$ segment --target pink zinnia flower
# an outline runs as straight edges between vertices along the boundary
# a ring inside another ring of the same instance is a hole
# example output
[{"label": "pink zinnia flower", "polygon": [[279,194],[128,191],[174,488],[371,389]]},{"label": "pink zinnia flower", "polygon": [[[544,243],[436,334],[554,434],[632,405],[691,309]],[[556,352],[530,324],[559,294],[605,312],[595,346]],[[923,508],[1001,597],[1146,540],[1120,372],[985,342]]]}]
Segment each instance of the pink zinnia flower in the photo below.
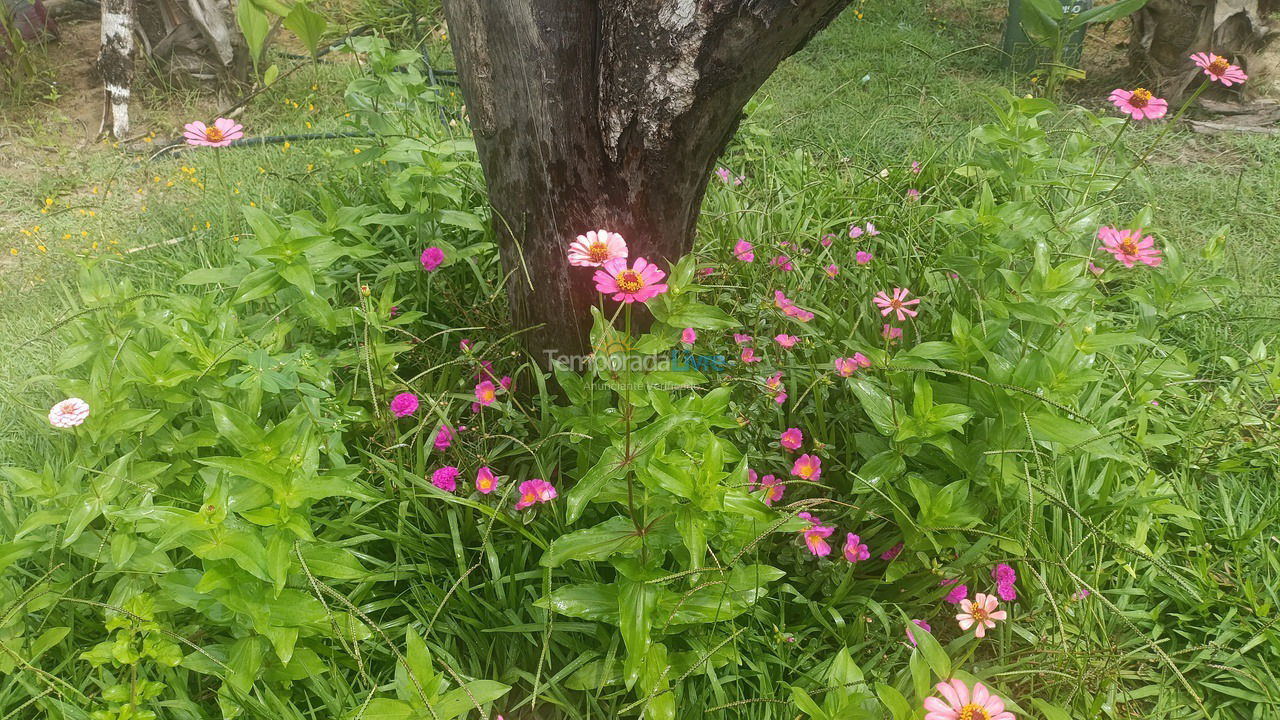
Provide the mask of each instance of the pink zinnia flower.
[{"label": "pink zinnia flower", "polygon": [[681,342],[687,345],[693,345],[696,341],[698,336],[696,331],[694,328],[688,327],[689,328],[684,328],[681,334]]},{"label": "pink zinnia flower", "polygon": [[434,486],[446,492],[454,492],[456,489],[456,480],[460,472],[458,468],[453,466],[444,466],[434,471],[432,475],[431,481]]},{"label": "pink zinnia flower", "polygon": [[888,324],[884,324],[882,328],[882,337],[889,342],[893,343],[902,338],[903,332],[902,328],[894,327]]},{"label": "pink zinnia flower", "polygon": [[483,466],[478,469],[474,487],[482,494],[489,494],[493,492],[497,484],[497,480],[491,469],[487,466]]},{"label": "pink zinnia flower", "polygon": [[755,357],[755,348],[747,346],[742,348],[740,359],[744,363],[750,364],[751,363],[761,362],[762,358]]},{"label": "pink zinnia flower", "polygon": [[898,321],[904,321],[907,316],[914,317],[919,313],[909,307],[921,303],[920,298],[906,300],[911,292],[905,288],[893,288],[892,297],[885,291],[880,291],[873,299],[873,303],[881,308],[882,316],[887,316],[891,313],[896,312]]},{"label": "pink zinnia flower", "polygon": [[1247,76],[1238,66],[1230,64],[1227,59],[1212,53],[1200,52],[1191,55],[1190,59],[1199,67],[1203,69],[1204,74],[1228,87],[1234,84],[1239,84],[1247,80]]},{"label": "pink zinnia flower", "polygon": [[[918,627],[926,631],[931,632],[931,625],[923,620],[913,619],[911,622]],[[917,642],[913,633],[910,628],[907,628],[905,632],[910,643],[913,647],[917,647]]]},{"label": "pink zinnia flower", "polygon": [[505,390],[510,390],[513,383],[513,379],[509,376],[503,376],[499,381],[499,385]]},{"label": "pink zinnia flower", "polygon": [[793,427],[786,430],[780,435],[780,445],[787,450],[795,450],[800,448],[803,443],[803,434],[801,430]]},{"label": "pink zinnia flower", "polygon": [[734,333],[733,336],[735,344],[741,345],[752,342],[753,337],[749,335]]},{"label": "pink zinnia flower", "polygon": [[992,571],[992,577],[997,581],[997,593],[1001,600],[1008,602],[1014,601],[1017,597],[1015,585],[1017,578],[1016,573],[1010,565],[1003,563],[999,563]]},{"label": "pink zinnia flower", "polygon": [[57,403],[50,409],[48,417],[50,424],[56,428],[66,429],[81,425],[86,419],[90,412],[90,404],[79,398],[71,397]]},{"label": "pink zinnia flower", "polygon": [[753,244],[743,239],[739,239],[733,249],[734,255],[738,260],[746,263],[750,263],[754,261]]},{"label": "pink zinnia flower", "polygon": [[851,225],[849,229],[848,234],[851,239],[856,239],[863,235],[865,231],[864,231],[862,227],[857,225]]},{"label": "pink zinnia flower", "polygon": [[871,253],[863,251],[858,251],[855,255],[855,260],[859,266],[868,264],[873,260],[873,256]]},{"label": "pink zinnia flower", "polygon": [[189,146],[224,147],[230,145],[232,141],[242,138],[244,134],[242,125],[228,118],[219,118],[210,126],[206,126],[202,121],[194,121],[184,126],[184,138]]},{"label": "pink zinnia flower", "polygon": [[934,687],[942,695],[943,699],[931,696],[924,700],[925,720],[1015,720],[1015,716],[1006,710],[1002,699],[990,693],[982,683],[975,683],[971,693],[969,687],[962,681],[954,678],[947,682],[939,683]]},{"label": "pink zinnia flower", "polygon": [[821,238],[820,242],[823,247],[830,247],[837,236],[833,234],[826,234]]},{"label": "pink zinnia flower", "polygon": [[1117,88],[1110,94],[1109,99],[1116,107],[1136,120],[1149,119],[1156,119],[1164,116],[1168,110],[1168,103],[1164,99],[1153,97],[1152,93],[1144,88],[1137,88],[1132,91]]},{"label": "pink zinnia flower", "polygon": [[1098,232],[1098,237],[1104,244],[1097,249],[1108,251],[1127,268],[1132,268],[1138,261],[1153,267],[1159,266],[1162,262],[1161,251],[1154,247],[1154,242],[1151,236],[1141,237],[1141,231],[1127,230],[1119,230],[1104,225]]},{"label": "pink zinnia flower", "polygon": [[481,405],[487,407],[492,405],[496,399],[496,389],[494,383],[488,380],[484,380],[476,385],[474,391],[477,402]]},{"label": "pink zinnia flower", "polygon": [[519,487],[520,498],[515,506],[515,510],[522,510],[537,504],[549,502],[557,497],[557,492],[551,483],[541,479],[532,479],[522,483]]},{"label": "pink zinnia flower", "polygon": [[996,597],[982,593],[977,593],[973,602],[965,599],[960,602],[961,612],[955,616],[962,631],[968,631],[971,627],[975,628],[975,636],[979,638],[984,637],[987,629],[995,628],[996,621],[1004,621],[1007,617],[1007,612],[997,609],[999,603]]},{"label": "pink zinnia flower", "polygon": [[452,439],[453,435],[450,429],[443,424],[438,430],[434,439],[433,444],[435,449],[442,451],[450,447],[452,443]]},{"label": "pink zinnia flower", "polygon": [[429,272],[434,271],[442,264],[445,258],[443,251],[437,247],[428,247],[422,253],[420,257],[420,261],[425,270]]},{"label": "pink zinnia flower", "polygon": [[832,535],[835,527],[813,524],[803,531],[803,537],[806,547],[814,556],[821,557],[829,555],[831,551],[831,546],[827,543],[826,538]]},{"label": "pink zinnia flower", "polygon": [[789,349],[795,346],[799,338],[796,336],[780,333],[773,339],[784,348]]},{"label": "pink zinnia flower", "polygon": [[622,234],[601,229],[594,231],[589,231],[583,235],[578,235],[574,241],[569,244],[568,261],[570,265],[582,267],[601,267],[609,260],[618,259],[625,260],[628,256],[628,249]]},{"label": "pink zinnia flower", "polygon": [[805,480],[815,482],[819,481],[821,474],[821,460],[817,455],[802,454],[795,462],[791,471],[792,474]]},{"label": "pink zinnia flower", "polygon": [[784,255],[779,255],[772,260],[770,264],[783,270],[784,271],[789,271],[793,270],[793,266],[788,256]]},{"label": "pink zinnia flower", "polygon": [[596,271],[593,278],[598,291],[605,294],[613,293],[613,300],[629,303],[646,301],[668,290],[668,286],[659,282],[667,274],[641,257],[636,257],[633,268],[628,268],[625,259],[621,258],[610,259],[603,264],[602,269]]},{"label": "pink zinnia flower", "polygon": [[896,558],[902,551],[905,545],[901,542],[896,544],[888,550],[881,554],[880,558],[886,561],[890,561]]},{"label": "pink zinnia flower", "polygon": [[404,417],[413,414],[419,408],[419,400],[415,394],[406,392],[395,395],[390,403],[390,410],[395,417]]},{"label": "pink zinnia flower", "polygon": [[760,479],[759,487],[765,490],[765,494],[763,500],[766,505],[770,506],[775,502],[780,501],[783,497],[786,487],[782,480],[771,474]]},{"label": "pink zinnia flower", "polygon": [[831,278],[835,278],[839,273],[839,266],[833,263],[828,265],[825,269],[827,275]]},{"label": "pink zinnia flower", "polygon": [[846,560],[851,563],[856,563],[862,560],[869,559],[870,555],[867,545],[861,542],[859,536],[852,533],[847,533],[846,542],[843,549],[843,554]]}]

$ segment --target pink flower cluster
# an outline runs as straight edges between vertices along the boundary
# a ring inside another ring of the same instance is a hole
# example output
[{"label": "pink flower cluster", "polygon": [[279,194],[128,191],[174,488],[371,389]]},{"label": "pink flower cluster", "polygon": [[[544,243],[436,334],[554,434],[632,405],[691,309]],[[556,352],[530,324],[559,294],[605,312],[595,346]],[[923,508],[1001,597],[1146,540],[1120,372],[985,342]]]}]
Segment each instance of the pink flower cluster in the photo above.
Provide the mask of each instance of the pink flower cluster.
[{"label": "pink flower cluster", "polygon": [[871,362],[866,356],[859,352],[855,352],[853,356],[849,357],[837,358],[834,361],[835,370],[837,375],[846,378],[850,377],[860,369],[871,367]]},{"label": "pink flower cluster", "polygon": [[775,306],[783,311],[784,315],[793,318],[802,322],[808,322],[815,317],[814,313],[806,310],[798,306],[781,291],[774,291],[775,302]]},{"label": "pink flower cluster", "polygon": [[999,563],[992,571],[992,576],[997,584],[997,593],[1001,600],[1008,602],[1016,600],[1017,596],[1015,585],[1017,578],[1016,573],[1010,565],[1003,563]]}]

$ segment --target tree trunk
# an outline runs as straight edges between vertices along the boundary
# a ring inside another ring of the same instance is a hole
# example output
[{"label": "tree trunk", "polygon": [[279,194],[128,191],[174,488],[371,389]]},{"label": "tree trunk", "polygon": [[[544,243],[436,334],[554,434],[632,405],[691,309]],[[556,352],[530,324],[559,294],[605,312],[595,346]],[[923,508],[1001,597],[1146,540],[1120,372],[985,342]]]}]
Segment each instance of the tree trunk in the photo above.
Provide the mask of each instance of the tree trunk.
[{"label": "tree trunk", "polygon": [[135,11],[134,0],[101,0],[100,52],[97,61],[97,67],[104,87],[104,107],[101,133],[120,139],[127,134],[130,126],[129,108],[135,56],[134,35]]},{"label": "tree trunk", "polygon": [[[1264,19],[1278,8],[1276,0],[1151,0],[1133,14],[1129,56],[1131,66],[1149,81],[1149,86],[1175,105],[1200,82],[1201,71],[1187,60],[1193,52],[1207,51],[1226,57],[1249,73],[1249,56],[1261,49],[1269,32]],[[1247,85],[1230,89],[1214,89],[1220,94],[1235,94],[1252,86]]]},{"label": "tree trunk", "polygon": [[581,353],[586,349],[590,306],[598,300],[588,268],[571,268],[566,261],[567,244],[577,235],[601,227],[624,235],[632,253],[665,266],[689,251],[699,208],[712,167],[737,127],[743,106],[779,64],[836,16],[849,0],[445,0],[444,8],[469,115],[487,182],[508,285],[512,318],[517,328],[533,328],[525,334],[528,349],[544,366],[551,355]]}]

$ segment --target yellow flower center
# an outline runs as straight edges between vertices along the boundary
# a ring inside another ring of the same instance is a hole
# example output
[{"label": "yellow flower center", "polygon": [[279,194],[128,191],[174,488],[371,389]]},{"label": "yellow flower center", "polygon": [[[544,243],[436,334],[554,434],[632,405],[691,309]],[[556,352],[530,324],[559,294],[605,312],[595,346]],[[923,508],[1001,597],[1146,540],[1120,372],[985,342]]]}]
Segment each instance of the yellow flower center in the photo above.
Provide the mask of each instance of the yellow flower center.
[{"label": "yellow flower center", "polygon": [[986,610],[975,605],[972,609],[970,613],[975,623],[982,623],[989,618]]},{"label": "yellow flower center", "polygon": [[597,241],[588,248],[588,255],[591,261],[597,263],[602,263],[609,259],[609,250],[607,244],[603,241]]},{"label": "yellow flower center", "polygon": [[205,132],[207,141],[216,143],[221,142],[224,138],[224,133],[218,127],[207,127]]},{"label": "yellow flower center", "polygon": [[1137,108],[1142,108],[1146,107],[1152,98],[1152,93],[1144,88],[1138,88],[1134,90],[1130,99],[1130,104]]},{"label": "yellow flower center", "polygon": [[1127,255],[1136,255],[1139,253],[1136,242],[1132,239],[1123,239],[1120,244],[1120,248],[1123,253]]},{"label": "yellow flower center", "polygon": [[616,280],[618,286],[621,291],[628,293],[633,293],[637,292],[644,286],[644,282],[640,274],[634,270],[625,270],[617,275]]},{"label": "yellow flower center", "polygon": [[1212,74],[1219,75],[1225,73],[1229,66],[1229,63],[1227,59],[1223,57],[1215,55],[1213,60],[1207,68]]},{"label": "yellow flower center", "polygon": [[988,710],[983,706],[973,703],[969,703],[962,707],[959,714],[959,720],[990,720],[992,716]]}]

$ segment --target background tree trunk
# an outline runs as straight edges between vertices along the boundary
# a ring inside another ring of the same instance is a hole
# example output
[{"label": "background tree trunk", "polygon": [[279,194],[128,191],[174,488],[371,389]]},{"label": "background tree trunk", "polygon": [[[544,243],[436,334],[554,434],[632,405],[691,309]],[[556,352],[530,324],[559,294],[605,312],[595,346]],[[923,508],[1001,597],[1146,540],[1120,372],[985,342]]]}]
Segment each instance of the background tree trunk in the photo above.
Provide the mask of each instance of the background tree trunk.
[{"label": "background tree trunk", "polygon": [[[1174,105],[1198,84],[1203,75],[1187,58],[1194,52],[1207,51],[1227,57],[1250,73],[1249,58],[1265,45],[1269,30],[1264,19],[1280,7],[1276,0],[1150,0],[1145,6],[1133,14],[1131,39],[1128,52],[1131,66],[1150,82],[1149,86]],[[1247,83],[1239,88],[1219,90],[1220,94],[1235,94],[1253,86]]]},{"label": "background tree trunk", "polygon": [[585,350],[591,304],[597,299],[588,269],[568,267],[565,257],[568,242],[576,235],[601,227],[624,234],[635,257],[672,262],[690,249],[696,219],[712,166],[737,127],[743,106],[780,62],[836,16],[849,0],[444,0],[449,33],[493,207],[514,324],[522,329],[542,325],[526,334],[528,349],[545,365],[549,353],[579,353]]},{"label": "background tree trunk", "polygon": [[102,127],[100,133],[120,139],[127,135],[130,125],[129,110],[135,55],[134,35],[135,23],[135,9],[134,0],[101,0],[100,52],[97,61],[97,67],[104,87],[104,107]]}]

